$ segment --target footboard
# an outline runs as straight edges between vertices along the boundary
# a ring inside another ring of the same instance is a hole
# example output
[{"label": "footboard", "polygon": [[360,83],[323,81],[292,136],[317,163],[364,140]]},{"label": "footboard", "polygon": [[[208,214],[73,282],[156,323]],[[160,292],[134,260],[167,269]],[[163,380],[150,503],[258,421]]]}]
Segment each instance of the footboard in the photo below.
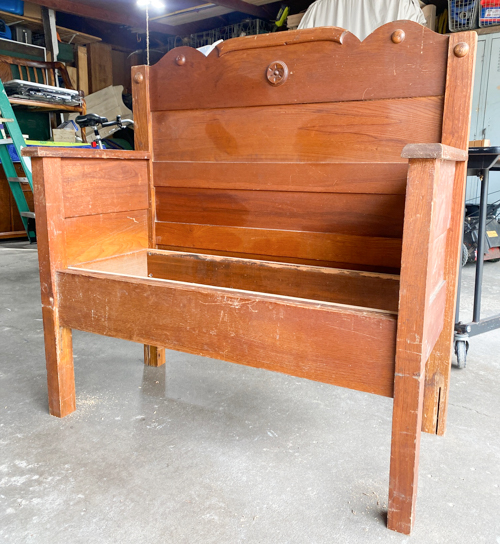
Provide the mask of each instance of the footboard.
[{"label": "footboard", "polygon": [[[61,326],[176,350],[285,373],[295,376],[391,397],[393,393],[395,348],[396,344],[396,313],[311,300],[176,281],[136,277],[74,268],[57,273],[59,296],[59,316]],[[273,272],[279,277],[279,269]]]}]

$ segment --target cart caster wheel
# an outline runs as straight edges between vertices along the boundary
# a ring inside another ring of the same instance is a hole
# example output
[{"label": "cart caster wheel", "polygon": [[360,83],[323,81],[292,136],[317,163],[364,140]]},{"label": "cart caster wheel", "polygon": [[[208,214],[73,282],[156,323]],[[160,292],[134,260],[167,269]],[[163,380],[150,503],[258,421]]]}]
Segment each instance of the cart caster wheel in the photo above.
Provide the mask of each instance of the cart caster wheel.
[{"label": "cart caster wheel", "polygon": [[455,351],[457,359],[457,364],[458,368],[462,369],[466,367],[466,358],[469,346],[467,341],[455,341]]},{"label": "cart caster wheel", "polygon": [[462,243],[462,247],[461,262],[462,267],[466,265],[469,260],[469,253],[467,247],[464,243]]}]

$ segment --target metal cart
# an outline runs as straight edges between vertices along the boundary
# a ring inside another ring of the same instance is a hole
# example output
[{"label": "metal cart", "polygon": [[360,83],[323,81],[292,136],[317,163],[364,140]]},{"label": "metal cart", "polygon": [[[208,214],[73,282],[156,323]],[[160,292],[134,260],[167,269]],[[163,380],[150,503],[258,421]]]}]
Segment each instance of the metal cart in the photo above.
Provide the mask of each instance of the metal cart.
[{"label": "metal cart", "polygon": [[464,368],[466,364],[466,358],[469,345],[468,338],[500,328],[500,314],[483,319],[480,318],[484,255],[485,251],[485,243],[489,174],[490,170],[495,171],[500,170],[500,165],[498,160],[500,156],[500,147],[470,147],[469,152],[467,176],[479,176],[481,187],[479,209],[478,243],[476,264],[472,322],[462,323],[459,319],[459,314],[461,283],[461,266],[459,275],[455,323],[454,347],[459,368]]}]

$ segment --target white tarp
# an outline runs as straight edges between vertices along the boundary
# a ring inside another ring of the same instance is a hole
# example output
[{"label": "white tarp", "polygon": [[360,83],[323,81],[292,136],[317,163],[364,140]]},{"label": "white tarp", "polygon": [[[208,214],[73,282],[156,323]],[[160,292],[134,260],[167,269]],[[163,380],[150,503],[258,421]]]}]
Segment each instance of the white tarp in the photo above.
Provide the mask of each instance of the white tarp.
[{"label": "white tarp", "polygon": [[383,24],[398,20],[411,20],[424,25],[426,20],[417,0],[316,0],[309,8],[300,22],[299,29],[326,26],[333,26],[346,29],[362,40]]}]

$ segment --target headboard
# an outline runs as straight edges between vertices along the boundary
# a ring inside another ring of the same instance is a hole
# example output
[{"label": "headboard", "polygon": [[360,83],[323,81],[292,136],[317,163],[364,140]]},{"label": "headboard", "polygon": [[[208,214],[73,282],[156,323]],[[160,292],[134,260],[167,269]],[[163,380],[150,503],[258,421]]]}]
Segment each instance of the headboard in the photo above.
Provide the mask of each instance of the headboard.
[{"label": "headboard", "polygon": [[398,273],[401,260],[401,243],[408,161],[400,156],[406,143],[442,143],[443,109],[447,70],[449,39],[410,21],[400,21],[382,26],[362,42],[345,30],[328,27],[233,39],[219,44],[208,57],[188,46],[173,49],[154,66],[133,68],[135,110],[138,148],[153,151],[151,199],[157,210],[150,227],[150,247],[296,263]]}]

